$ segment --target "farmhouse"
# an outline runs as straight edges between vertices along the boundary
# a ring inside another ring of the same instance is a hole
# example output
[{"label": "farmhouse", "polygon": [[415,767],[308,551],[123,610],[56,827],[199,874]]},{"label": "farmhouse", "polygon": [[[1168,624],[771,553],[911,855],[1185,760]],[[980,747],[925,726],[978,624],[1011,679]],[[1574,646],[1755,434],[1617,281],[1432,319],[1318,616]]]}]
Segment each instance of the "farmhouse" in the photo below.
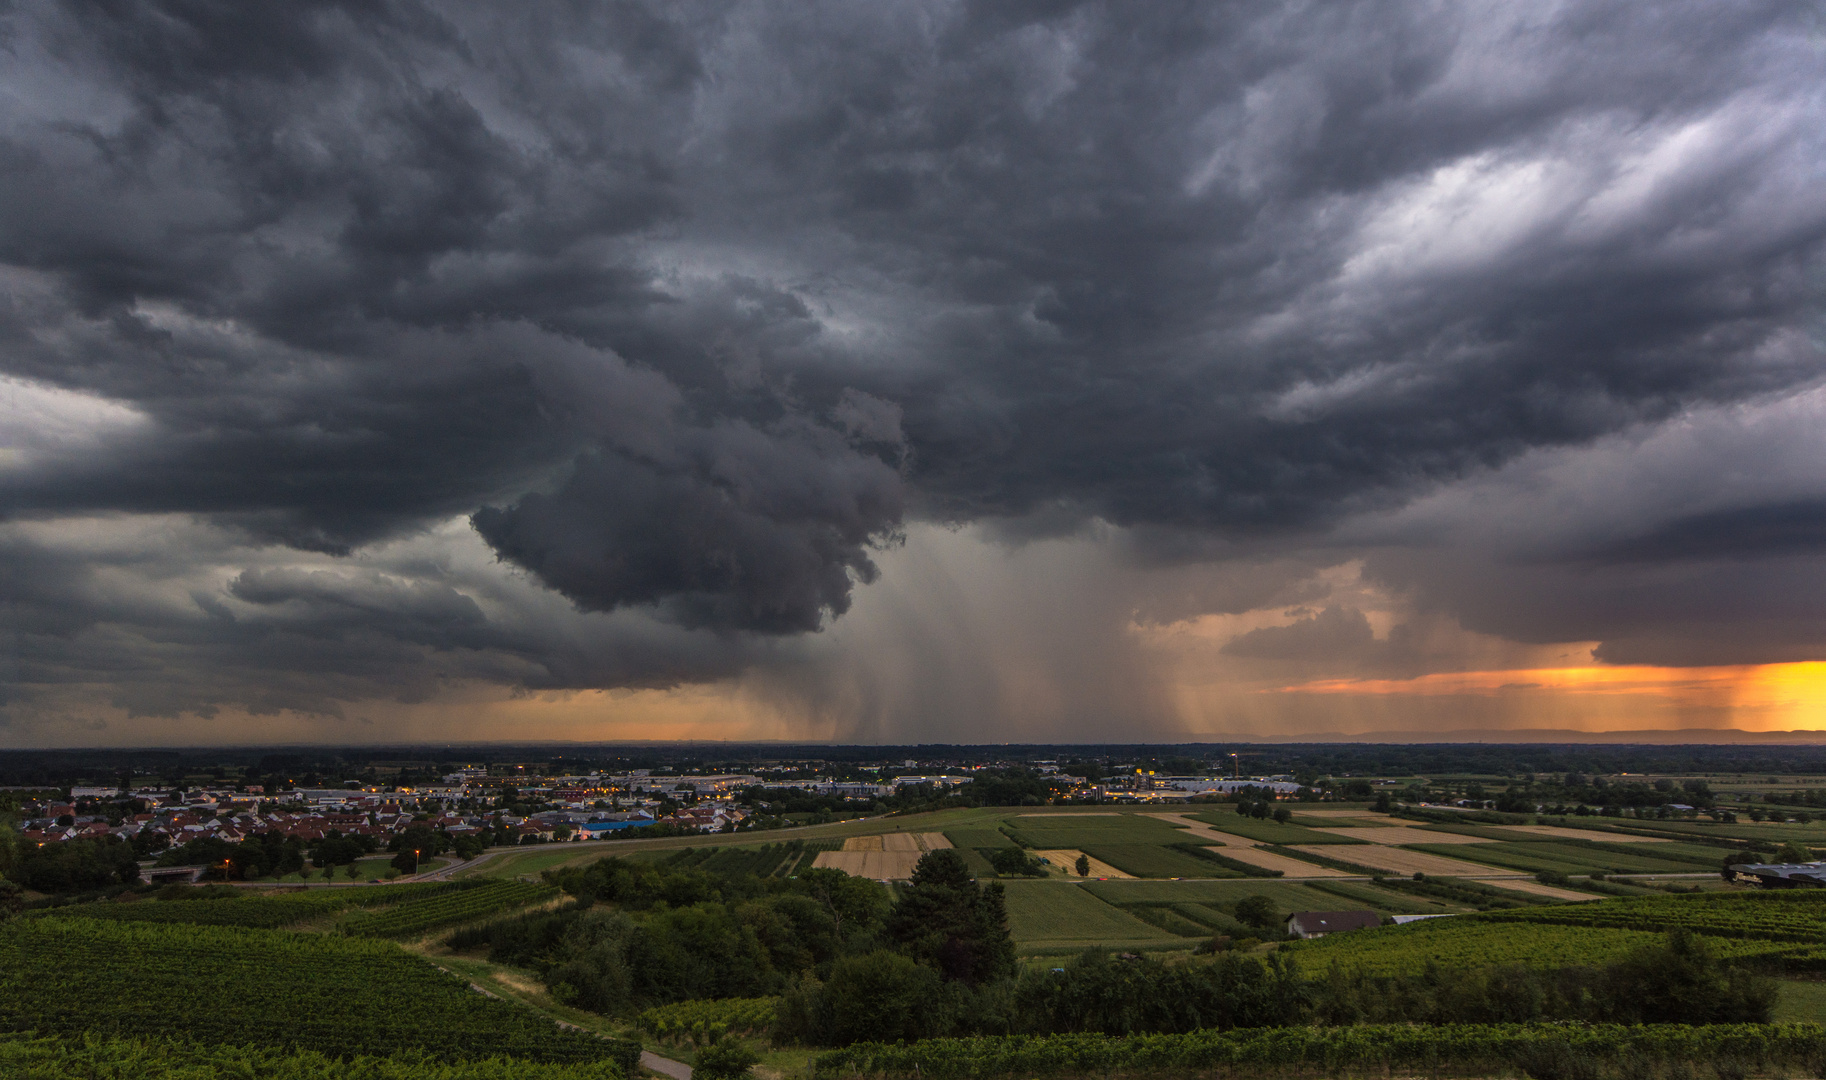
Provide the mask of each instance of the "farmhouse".
[{"label": "farmhouse", "polygon": [[1291,914],[1287,920],[1287,930],[1290,935],[1303,939],[1320,938],[1328,934],[1376,927],[1381,924],[1381,918],[1375,911],[1355,910],[1355,911],[1303,912]]},{"label": "farmhouse", "polygon": [[1734,864],[1730,868],[1734,882],[1757,885],[1767,888],[1826,887],[1826,862],[1805,863],[1761,864]]}]

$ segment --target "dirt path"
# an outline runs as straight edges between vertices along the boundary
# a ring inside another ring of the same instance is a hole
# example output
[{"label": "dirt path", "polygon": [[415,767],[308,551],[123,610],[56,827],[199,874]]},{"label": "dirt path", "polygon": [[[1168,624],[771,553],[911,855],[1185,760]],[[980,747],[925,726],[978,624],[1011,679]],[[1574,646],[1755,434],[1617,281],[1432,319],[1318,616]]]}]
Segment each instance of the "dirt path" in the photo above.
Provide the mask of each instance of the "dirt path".
[{"label": "dirt path", "polygon": [[690,1080],[694,1071],[689,1065],[662,1057],[650,1051],[643,1051],[641,1057],[641,1066],[677,1080]]}]

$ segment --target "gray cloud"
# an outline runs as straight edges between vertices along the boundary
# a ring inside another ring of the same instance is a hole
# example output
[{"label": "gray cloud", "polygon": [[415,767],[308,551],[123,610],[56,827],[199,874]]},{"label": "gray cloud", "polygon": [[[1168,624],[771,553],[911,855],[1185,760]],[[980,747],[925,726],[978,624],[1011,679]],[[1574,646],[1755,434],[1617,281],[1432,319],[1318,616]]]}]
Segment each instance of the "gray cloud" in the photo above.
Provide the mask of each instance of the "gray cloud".
[{"label": "gray cloud", "polygon": [[[1374,574],[1430,611],[1521,640],[1604,640],[1606,658],[1816,656],[1826,639],[1775,583],[1817,576],[1819,468],[1800,462],[1777,484],[1688,469],[1668,499],[1629,498],[1558,514],[1522,482],[1540,454],[1568,453],[1622,476],[1605,439],[1646,438],[1718,410],[1780,408],[1821,378],[1820,52],[1804,12],[1789,3],[1566,4],[1551,11],[1382,3],[1249,10],[1197,5],[324,3],[264,11],[176,2],[120,5],[41,1],[9,9],[0,133],[0,374],[69,404],[68,436],[28,416],[0,473],[0,512],[17,524],[172,515],[195,520],[228,552],[157,553],[201,598],[179,610],[89,588],[103,564],[15,532],[4,603],[19,632],[19,686],[114,679],[154,712],[238,702],[323,710],[362,695],[424,695],[465,677],[525,687],[667,685],[804,660],[782,637],[833,625],[907,521],[989,522],[1010,542],[1117,526],[1115,545],[1151,565],[1281,557],[1312,566],[1370,550]],[[488,575],[424,563],[373,574],[344,564],[471,516],[508,577],[564,600],[490,605]],[[1338,603],[1306,628],[1241,639],[1235,657],[1361,646]],[[1201,599],[1150,595],[1131,606],[1191,611]],[[1250,601],[1325,603],[1275,583]],[[1751,432],[1730,453],[1746,463],[1770,445]],[[1488,544],[1476,520],[1522,523]],[[1702,644],[1721,617],[1740,646]]]}]

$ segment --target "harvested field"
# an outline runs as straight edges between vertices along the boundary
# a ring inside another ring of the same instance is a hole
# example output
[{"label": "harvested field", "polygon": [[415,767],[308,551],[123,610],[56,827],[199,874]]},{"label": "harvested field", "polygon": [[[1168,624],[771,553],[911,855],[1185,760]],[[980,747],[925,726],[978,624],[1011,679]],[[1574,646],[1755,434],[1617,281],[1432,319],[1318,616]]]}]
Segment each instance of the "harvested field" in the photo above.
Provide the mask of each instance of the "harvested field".
[{"label": "harvested field", "polygon": [[851,837],[844,840],[844,850],[819,852],[813,866],[841,870],[853,876],[882,880],[901,880],[910,878],[919,859],[925,852],[952,846],[942,833],[893,833],[884,835]]},{"label": "harvested field", "polygon": [[[1419,872],[1431,875],[1462,877],[1525,877],[1519,870],[1506,874],[1492,871],[1489,867],[1441,856],[1382,845],[1365,845],[1351,848],[1348,857],[1350,862],[1394,873],[1407,874]],[[1298,850],[1321,857],[1331,858],[1339,856],[1337,849],[1318,845],[1294,846]],[[1226,850],[1226,856],[1239,857]]]},{"label": "harvested field", "polygon": [[1526,825],[1522,826],[1489,826],[1495,832],[1530,834],[1560,839],[1587,840],[1609,843],[1666,843],[1673,842],[1669,838],[1592,830],[1577,829],[1557,826]]},{"label": "harvested field", "polygon": [[1389,819],[1384,815],[1380,815],[1368,810],[1320,809],[1302,810],[1294,810],[1295,817],[1347,819],[1351,818],[1385,822]]},{"label": "harvested field", "polygon": [[1547,885],[1527,879],[1493,879],[1479,883],[1495,888],[1570,901],[1591,901],[1601,899],[1603,897]]},{"label": "harvested field", "polygon": [[1482,837],[1452,833],[1435,832],[1397,826],[1375,826],[1350,828],[1322,827],[1316,831],[1331,832],[1379,845],[1407,845],[1474,844],[1493,843],[1497,841]]},{"label": "harvested field", "polygon": [[1036,850],[1033,854],[1053,864],[1069,875],[1076,877],[1076,861],[1081,855],[1089,860],[1089,878],[1127,878],[1131,876],[1098,859],[1090,857],[1077,849]]},{"label": "harvested field", "polygon": [[1253,845],[1252,841],[1238,836],[1220,831],[1207,824],[1179,814],[1167,813],[1149,813],[1141,816],[1157,819],[1185,830],[1188,838],[1202,841],[1211,846],[1226,847],[1249,847]]},{"label": "harvested field", "polygon": [[[1279,870],[1289,878],[1315,878],[1352,876],[1343,871],[1310,863],[1255,847],[1241,847],[1231,846],[1217,849],[1218,853],[1226,858],[1271,870]],[[1357,852],[1376,849],[1372,844],[1349,848],[1352,861],[1357,861]],[[1324,845],[1310,845],[1321,849],[1321,853],[1330,852],[1335,854],[1337,849]]]}]

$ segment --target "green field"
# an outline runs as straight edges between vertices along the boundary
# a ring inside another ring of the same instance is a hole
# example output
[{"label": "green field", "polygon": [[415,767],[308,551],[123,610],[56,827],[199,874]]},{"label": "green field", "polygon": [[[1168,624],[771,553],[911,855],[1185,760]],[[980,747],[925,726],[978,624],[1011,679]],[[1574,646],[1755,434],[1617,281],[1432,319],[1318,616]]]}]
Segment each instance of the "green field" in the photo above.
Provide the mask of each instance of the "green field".
[{"label": "green field", "polygon": [[1616,851],[1550,841],[1545,843],[1511,842],[1470,845],[1407,845],[1413,850],[1512,869],[1530,871],[1558,871],[1570,874],[1587,874],[1595,871],[1610,873],[1690,873],[1702,868],[1690,862],[1656,858],[1633,851]]},{"label": "green field", "polygon": [[1083,886],[1047,881],[1013,881],[1004,882],[1010,930],[1022,951],[1049,946],[1178,942],[1178,936],[1157,928],[1098,899]]},{"label": "green field", "polygon": [[1189,815],[1195,819],[1211,825],[1220,831],[1260,842],[1286,845],[1297,844],[1360,844],[1364,842],[1341,835],[1309,828],[1293,823],[1282,823],[1264,819],[1259,820],[1232,813],[1215,811]]},{"label": "green field", "polygon": [[[1444,967],[1477,967],[1504,964],[1520,964],[1543,968],[1607,963],[1636,949],[1666,940],[1660,932],[1556,925],[1526,925],[1495,921],[1491,916],[1455,916],[1399,926],[1337,934],[1284,947],[1308,971],[1341,966],[1382,974],[1416,973],[1432,962]],[[1734,958],[1776,954],[1796,948],[1792,945],[1769,941],[1710,939],[1718,955]]]},{"label": "green field", "polygon": [[1184,831],[1158,819],[1129,815],[1095,817],[1087,815],[1074,817],[1048,815],[1044,817],[1011,818],[1008,823],[1016,839],[1026,846],[1039,849],[1085,848],[1089,845],[1164,845],[1184,841],[1187,837]]},{"label": "green field", "polygon": [[1130,845],[1085,845],[1080,847],[1086,854],[1128,874],[1142,878],[1241,878],[1247,875],[1216,862],[1174,848],[1153,844]]},{"label": "green field", "polygon": [[517,1006],[483,996],[391,943],[324,934],[171,924],[123,923],[94,919],[18,919],[0,927],[0,1030],[63,1034],[94,1032],[186,1038],[215,1043],[303,1047],[334,1055],[420,1053],[449,1061],[506,1054],[546,1061],[585,1061],[602,1057],[605,1045],[592,1037],[567,1032]]},{"label": "green field", "polygon": [[1804,943],[1826,942],[1826,890],[1803,889],[1775,891],[1728,891],[1696,896],[1661,895],[1610,899],[1594,903],[1543,907],[1484,916],[1488,920],[1656,931],[1683,929],[1710,936]]},{"label": "green field", "polygon": [[954,847],[961,849],[996,848],[1017,846],[1006,834],[992,827],[962,827],[945,830],[944,834]]}]

